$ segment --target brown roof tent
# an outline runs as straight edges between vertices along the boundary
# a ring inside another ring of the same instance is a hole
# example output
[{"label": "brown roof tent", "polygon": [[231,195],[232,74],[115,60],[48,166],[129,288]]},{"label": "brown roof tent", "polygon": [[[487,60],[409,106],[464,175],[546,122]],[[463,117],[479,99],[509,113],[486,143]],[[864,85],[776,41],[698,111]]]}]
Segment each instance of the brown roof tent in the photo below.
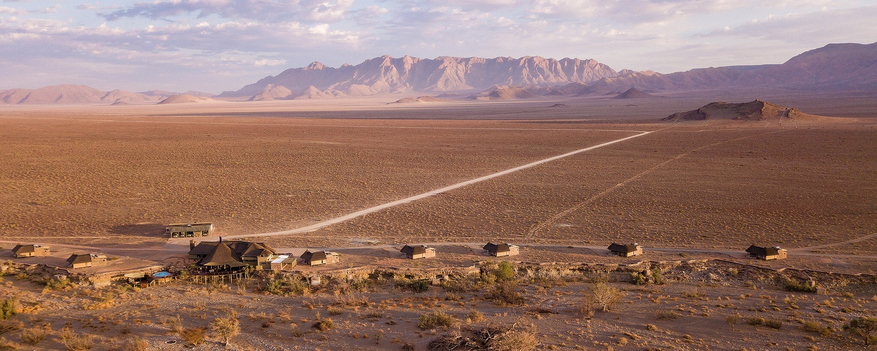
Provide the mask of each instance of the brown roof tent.
[{"label": "brown roof tent", "polygon": [[220,266],[239,267],[246,266],[246,264],[242,262],[239,256],[233,253],[230,247],[224,243],[218,243],[213,251],[197,263],[202,266],[206,266],[211,267]]},{"label": "brown roof tent", "polygon": [[623,245],[619,244],[613,242],[607,249],[615,253],[624,254],[628,254],[636,251],[641,247],[636,243]]},{"label": "brown roof tent", "polygon": [[745,250],[750,256],[755,257],[766,260],[771,259],[780,259],[787,258],[787,251],[777,246],[773,247],[763,247],[752,245]]},{"label": "brown roof tent", "polygon": [[87,267],[99,264],[106,263],[106,256],[102,255],[92,254],[77,254],[73,253],[67,260],[71,267],[76,268]]},{"label": "brown roof tent", "polygon": [[416,245],[414,246],[406,245],[399,251],[402,253],[408,258],[414,259],[421,258],[435,257],[435,249],[424,245]]},{"label": "brown roof tent", "polygon": [[21,245],[23,244],[17,244],[12,250],[13,254],[18,258],[29,257],[42,256],[46,256],[50,254],[49,247],[33,244]]},{"label": "brown roof tent", "polygon": [[513,254],[517,254],[518,246],[506,243],[494,244],[489,242],[482,248],[490,254],[496,256],[505,256]]},{"label": "brown roof tent", "polygon": [[320,251],[312,252],[308,250],[307,250],[299,257],[303,260],[307,262],[325,260],[327,259],[327,255],[325,251]]},{"label": "brown roof tent", "polygon": [[427,249],[428,248],[424,245],[419,245],[413,246],[405,245],[400,251],[410,257],[416,255],[425,254]]}]

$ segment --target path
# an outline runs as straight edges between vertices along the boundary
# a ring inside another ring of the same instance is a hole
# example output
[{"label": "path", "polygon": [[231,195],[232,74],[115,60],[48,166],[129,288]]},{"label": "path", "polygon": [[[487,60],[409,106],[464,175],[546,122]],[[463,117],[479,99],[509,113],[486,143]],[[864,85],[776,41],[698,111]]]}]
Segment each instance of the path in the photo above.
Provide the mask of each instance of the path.
[{"label": "path", "polygon": [[546,220],[538,224],[526,233],[525,237],[532,237],[542,230],[556,222],[560,219],[603,197],[652,172],[672,162],[680,159],[700,150],[720,145],[724,143],[736,141],[760,135],[766,134],[777,133],[781,131],[771,131],[718,142],[698,147],[690,150],[664,161],[617,184],[565,210],[560,212]]},{"label": "path", "polygon": [[401,205],[474,184],[533,167],[564,158],[618,143],[652,133],[652,131],[642,131],[637,134],[559,155],[533,162],[506,170],[462,182],[403,199],[390,202],[324,221],[311,225],[294,229],[274,232],[254,234],[222,236],[225,239],[236,239],[258,237],[276,236],[312,232],[332,225],[337,224],[372,213],[389,208]]},{"label": "path", "polygon": [[873,233],[873,234],[845,241],[828,244],[805,247],[795,248],[788,249],[788,251],[796,252],[816,249],[820,249],[830,247],[846,244],[859,242],[874,238],[877,238],[877,233]]}]

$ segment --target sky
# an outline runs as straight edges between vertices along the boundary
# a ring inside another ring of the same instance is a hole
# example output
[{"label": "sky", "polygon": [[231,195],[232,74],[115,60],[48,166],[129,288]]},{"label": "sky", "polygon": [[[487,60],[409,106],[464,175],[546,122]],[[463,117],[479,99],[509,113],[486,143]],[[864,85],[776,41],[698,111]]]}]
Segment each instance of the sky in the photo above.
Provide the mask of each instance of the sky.
[{"label": "sky", "polygon": [[63,84],[82,84],[106,91],[116,89],[139,92],[150,90],[219,92],[238,89],[261,78],[318,61],[329,66],[354,65],[378,56],[433,58],[441,56],[472,57],[501,57],[592,58],[615,69],[650,70],[667,73],[705,67],[781,63],[800,53],[832,43],[877,43],[877,0],[771,0],[480,0],[155,0],[139,1],[117,0],[66,1],[0,0],[0,89],[40,87]]}]

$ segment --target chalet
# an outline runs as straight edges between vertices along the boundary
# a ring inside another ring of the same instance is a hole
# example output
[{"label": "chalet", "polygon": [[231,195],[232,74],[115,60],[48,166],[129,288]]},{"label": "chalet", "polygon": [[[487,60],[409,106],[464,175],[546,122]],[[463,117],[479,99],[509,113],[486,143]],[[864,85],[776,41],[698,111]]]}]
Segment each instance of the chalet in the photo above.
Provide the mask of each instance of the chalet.
[{"label": "chalet", "polygon": [[487,254],[498,257],[519,255],[519,246],[506,243],[502,243],[498,244],[488,243],[483,248]]},{"label": "chalet", "polygon": [[205,270],[212,271],[237,271],[248,265],[242,261],[239,255],[237,255],[227,243],[219,242],[213,248],[205,257],[199,260],[197,264]]},{"label": "chalet", "polygon": [[30,244],[26,245],[18,244],[11,250],[16,258],[35,257],[46,256],[50,255],[49,247],[40,245]]},{"label": "chalet", "polygon": [[412,246],[406,245],[399,251],[403,254],[405,258],[414,259],[431,258],[436,256],[436,252],[435,248],[424,246],[426,245],[420,245]]},{"label": "chalet", "polygon": [[67,261],[71,268],[75,269],[91,267],[105,265],[107,261],[107,257],[105,255],[89,254],[72,254],[67,260]]},{"label": "chalet", "polygon": [[765,260],[772,260],[783,259],[787,258],[787,250],[779,248],[778,246],[772,247],[763,247],[752,245],[745,251],[752,257]]},{"label": "chalet", "polygon": [[270,269],[275,272],[286,271],[284,270],[289,270],[295,267],[297,263],[297,259],[294,257],[289,256],[291,255],[283,254],[285,255],[280,255],[270,262]]},{"label": "chalet", "polygon": [[166,234],[173,238],[184,237],[198,237],[209,236],[213,231],[213,227],[212,223],[206,222],[201,222],[199,223],[180,223],[170,224],[166,226]]},{"label": "chalet", "polygon": [[[203,266],[203,263],[208,256],[215,254],[217,250],[221,250],[223,259],[225,259],[224,252],[227,247],[230,252],[230,258],[239,262],[245,265],[262,268],[269,268],[271,262],[276,256],[276,251],[266,244],[243,241],[221,241],[221,238],[219,242],[201,242],[195,245],[193,241],[190,244],[189,258],[198,261],[198,264]],[[229,267],[237,267],[237,264],[230,264]],[[223,246],[226,248],[219,248]]]},{"label": "chalet", "polygon": [[613,242],[608,248],[611,253],[623,257],[628,257],[640,255],[643,253],[642,247],[636,243],[624,245],[618,244]]},{"label": "chalet", "polygon": [[313,266],[318,265],[331,264],[335,263],[340,262],[340,254],[334,252],[324,251],[311,252],[310,250],[306,250],[300,257],[302,263]]}]

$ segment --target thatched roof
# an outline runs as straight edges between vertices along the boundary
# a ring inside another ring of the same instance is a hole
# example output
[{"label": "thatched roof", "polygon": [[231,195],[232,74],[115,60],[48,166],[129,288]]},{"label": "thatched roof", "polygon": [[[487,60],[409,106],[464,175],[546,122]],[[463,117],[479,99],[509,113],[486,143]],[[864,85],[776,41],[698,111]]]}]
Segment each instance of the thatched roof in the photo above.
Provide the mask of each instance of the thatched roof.
[{"label": "thatched roof", "polygon": [[199,262],[199,265],[206,266],[220,266],[241,267],[247,265],[241,261],[240,256],[235,255],[226,243],[217,243],[214,250]]}]

